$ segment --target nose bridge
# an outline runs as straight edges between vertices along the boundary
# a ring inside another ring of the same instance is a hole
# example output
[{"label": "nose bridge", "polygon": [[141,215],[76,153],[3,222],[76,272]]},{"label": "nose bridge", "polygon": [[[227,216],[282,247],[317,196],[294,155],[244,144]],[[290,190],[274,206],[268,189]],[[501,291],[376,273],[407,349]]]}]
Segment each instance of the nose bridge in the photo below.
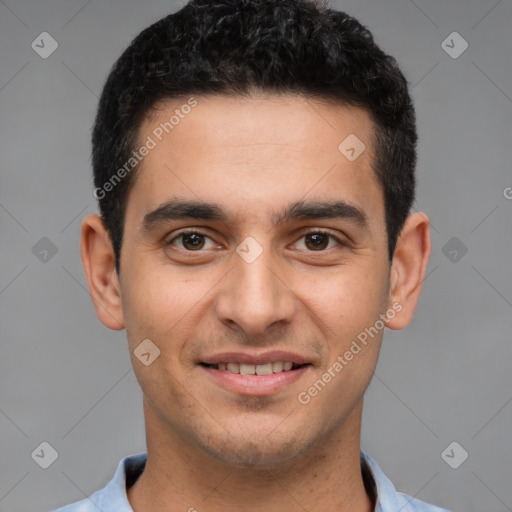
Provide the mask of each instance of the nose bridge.
[{"label": "nose bridge", "polygon": [[256,246],[250,239],[245,246],[243,241],[233,256],[234,267],[217,300],[217,315],[221,321],[228,324],[232,327],[236,324],[241,329],[247,333],[252,335],[264,333],[270,326],[279,322],[290,322],[293,311],[293,294],[284,284],[279,276],[279,266],[275,256],[268,247]]}]

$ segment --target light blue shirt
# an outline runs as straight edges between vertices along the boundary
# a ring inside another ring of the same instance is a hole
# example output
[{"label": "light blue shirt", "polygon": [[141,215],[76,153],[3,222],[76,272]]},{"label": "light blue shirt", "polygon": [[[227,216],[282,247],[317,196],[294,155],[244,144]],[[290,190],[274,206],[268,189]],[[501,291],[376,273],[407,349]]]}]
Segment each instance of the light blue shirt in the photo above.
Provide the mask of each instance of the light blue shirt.
[{"label": "light blue shirt", "polygon": [[[56,510],[53,512],[133,512],[127,498],[126,485],[131,486],[141,474],[145,466],[147,457],[146,452],[121,459],[113,478],[103,489],[97,491],[87,498]],[[366,480],[374,480],[366,483],[376,491],[376,503],[375,512],[450,512],[444,509],[421,501],[396,491],[393,485],[374,460],[363,452],[361,452],[361,460],[363,467],[363,476],[366,472]]]}]

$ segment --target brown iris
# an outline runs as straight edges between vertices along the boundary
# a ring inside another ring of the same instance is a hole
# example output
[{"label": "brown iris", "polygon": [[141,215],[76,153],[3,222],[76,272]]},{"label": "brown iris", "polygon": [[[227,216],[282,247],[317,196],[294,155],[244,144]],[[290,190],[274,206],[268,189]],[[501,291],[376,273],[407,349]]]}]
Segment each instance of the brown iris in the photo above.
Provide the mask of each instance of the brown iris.
[{"label": "brown iris", "polygon": [[307,245],[308,249],[317,250],[325,249],[327,247],[329,240],[329,235],[324,233],[313,233],[305,235],[306,247]]},{"label": "brown iris", "polygon": [[187,233],[182,235],[183,245],[186,249],[195,250],[200,249],[204,246],[205,240],[203,235],[196,233]]}]

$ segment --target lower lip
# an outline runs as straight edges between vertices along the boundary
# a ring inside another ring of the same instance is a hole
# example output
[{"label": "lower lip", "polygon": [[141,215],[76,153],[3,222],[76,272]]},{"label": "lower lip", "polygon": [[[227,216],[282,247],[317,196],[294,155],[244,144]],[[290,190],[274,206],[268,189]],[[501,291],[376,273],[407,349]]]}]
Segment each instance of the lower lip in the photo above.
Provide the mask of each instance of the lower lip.
[{"label": "lower lip", "polygon": [[284,371],[267,375],[245,375],[233,373],[225,370],[219,370],[209,367],[200,366],[208,375],[224,388],[234,393],[249,396],[262,396],[275,394],[300,379],[311,367],[307,365],[293,370]]}]

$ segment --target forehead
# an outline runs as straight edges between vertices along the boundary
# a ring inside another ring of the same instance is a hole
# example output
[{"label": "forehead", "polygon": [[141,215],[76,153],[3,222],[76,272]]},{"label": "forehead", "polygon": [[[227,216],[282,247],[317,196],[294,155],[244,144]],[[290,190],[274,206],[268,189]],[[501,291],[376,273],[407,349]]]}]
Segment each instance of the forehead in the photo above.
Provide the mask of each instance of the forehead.
[{"label": "forehead", "polygon": [[250,97],[205,96],[160,102],[150,111],[140,127],[138,144],[152,146],[141,162],[138,176],[132,191],[141,214],[172,198],[179,197],[206,200],[225,205],[235,214],[259,204],[258,212],[277,210],[279,205],[305,199],[343,199],[360,206],[364,205],[370,216],[383,214],[382,194],[372,167],[374,126],[370,116],[365,110],[329,101],[312,100],[298,95],[261,94]]},{"label": "forehead", "polygon": [[[139,130],[139,135],[152,134],[159,143],[169,135],[174,135],[175,141],[185,148],[194,145],[196,149],[202,149],[196,144],[201,141],[219,146],[234,147],[246,147],[255,144],[268,144],[295,145],[305,150],[314,148],[318,151],[338,151],[338,144],[346,135],[353,134],[363,138],[373,137],[374,126],[370,115],[365,109],[325,99],[315,99],[296,94],[255,93],[248,97],[219,95],[192,96],[160,101],[149,110]],[[369,157],[368,150],[364,156]]]}]

